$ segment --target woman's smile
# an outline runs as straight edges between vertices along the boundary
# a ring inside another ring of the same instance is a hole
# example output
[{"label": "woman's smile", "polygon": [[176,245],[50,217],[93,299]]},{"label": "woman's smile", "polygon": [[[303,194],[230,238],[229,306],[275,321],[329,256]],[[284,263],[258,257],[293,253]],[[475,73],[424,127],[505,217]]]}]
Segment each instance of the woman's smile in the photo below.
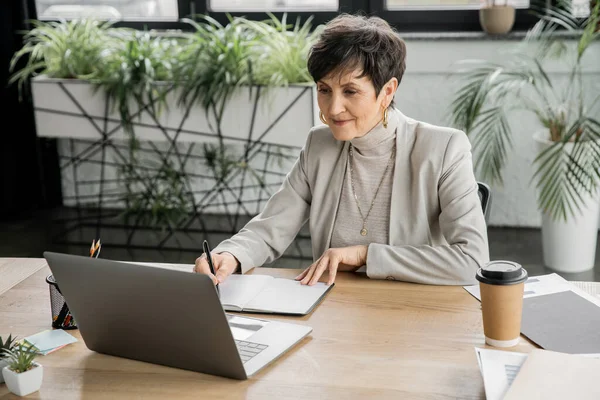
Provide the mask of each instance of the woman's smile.
[{"label": "woman's smile", "polygon": [[348,124],[353,120],[351,119],[339,120],[337,119],[332,119],[332,121],[335,125],[340,127]]}]

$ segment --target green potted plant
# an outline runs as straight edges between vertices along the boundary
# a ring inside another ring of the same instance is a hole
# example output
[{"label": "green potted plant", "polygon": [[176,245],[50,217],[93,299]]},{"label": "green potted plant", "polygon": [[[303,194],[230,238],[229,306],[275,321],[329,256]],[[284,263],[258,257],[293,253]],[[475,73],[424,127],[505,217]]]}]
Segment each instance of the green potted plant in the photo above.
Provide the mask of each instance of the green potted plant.
[{"label": "green potted plant", "polygon": [[[184,33],[177,64],[174,72],[178,94],[178,103],[185,111],[197,104],[205,113],[205,120],[196,120],[194,114],[189,117],[202,129],[215,133],[221,148],[227,138],[231,144],[235,140],[249,141],[259,139],[275,144],[302,146],[306,136],[280,126],[311,126],[318,122],[316,118],[306,119],[316,106],[316,92],[306,66],[306,62],[311,44],[315,42],[321,27],[311,30],[311,17],[302,24],[298,21],[290,27],[284,14],[281,20],[270,14],[270,19],[265,21],[252,21],[239,17],[229,17],[229,24],[223,25],[209,16],[201,15],[194,19],[183,19],[191,28],[191,32]],[[248,126],[256,132],[255,137],[248,137]]]},{"label": "green potted plant", "polygon": [[7,351],[13,350],[16,345],[16,337],[12,337],[10,334],[4,341],[0,335],[0,383],[4,382],[3,374],[1,372],[4,367],[8,365],[8,356]]},{"label": "green potted plant", "polygon": [[[9,68],[13,74],[9,80],[9,84],[17,83],[21,92],[31,77],[35,77],[72,80],[77,79],[85,80],[95,77],[104,67],[105,54],[116,42],[116,35],[110,34],[120,30],[112,27],[112,22],[103,22],[89,19],[58,22],[32,21],[33,28],[24,34],[24,43],[20,50],[13,55]],[[18,64],[23,58],[27,59],[24,65]]]},{"label": "green potted plant", "polygon": [[8,357],[8,365],[2,369],[2,373],[9,391],[19,396],[26,396],[39,390],[41,386],[43,377],[43,368],[41,364],[35,362],[36,352],[31,345],[27,345],[20,343],[11,350],[4,350]]},{"label": "green potted plant", "polygon": [[[177,65],[174,70],[179,106],[187,111],[197,104],[205,113],[206,119],[197,123],[217,136],[217,143],[204,143],[202,147],[203,156],[218,186],[234,174],[249,174],[250,179],[263,187],[264,182],[249,163],[248,154],[258,146],[248,136],[248,124],[253,125],[250,129],[271,131],[273,134],[264,138],[270,142],[301,146],[305,136],[277,129],[276,122],[283,117],[286,125],[301,126],[307,122],[312,125],[316,122],[306,120],[316,103],[314,85],[305,65],[311,45],[317,40],[323,26],[311,27],[312,16],[303,23],[288,24],[286,13],[280,21],[275,15],[268,13],[269,19],[262,21],[252,21],[241,17],[229,18],[229,24],[223,25],[209,16],[200,15],[195,19],[183,19],[191,28],[191,32],[183,34]],[[273,161],[281,163],[280,151],[272,149]],[[247,141],[245,147],[235,146],[234,139]],[[299,111],[285,111],[293,104]]]},{"label": "green potted plant", "polygon": [[499,35],[500,34],[505,34],[511,31],[515,20],[515,8],[508,4],[508,0],[485,0],[483,5],[480,9],[479,14],[480,23],[485,32],[489,34]]},{"label": "green potted plant", "polygon": [[[485,60],[466,60],[457,71],[460,85],[452,100],[450,113],[453,125],[466,131],[472,138],[477,169],[482,179],[494,184],[502,184],[502,173],[512,142],[512,135],[526,133],[532,135],[538,152],[533,162],[538,207],[542,215],[542,239],[545,265],[559,271],[576,272],[587,270],[594,266],[600,199],[598,188],[600,181],[600,98],[595,82],[586,82],[583,61],[590,47],[599,37],[597,29],[600,5],[596,4],[587,18],[581,19],[572,16],[571,2],[562,2],[548,8],[534,1],[533,6],[540,20],[528,33],[524,41],[518,44],[512,53],[499,63]],[[526,111],[537,117],[541,128],[535,132],[517,132],[509,122],[511,117]],[[560,82],[547,67],[561,65],[567,70],[567,82]],[[569,40],[557,30],[566,30],[577,39]]]},{"label": "green potted plant", "polygon": [[[207,15],[182,20],[191,26],[187,31],[150,32],[120,28],[88,19],[59,22],[37,22],[26,36],[23,48],[15,54],[11,64],[12,82],[21,86],[31,82],[38,137],[57,138],[61,160],[72,159],[61,171],[65,206],[124,209],[123,215],[136,226],[147,223],[174,231],[198,208],[205,212],[230,212],[230,204],[236,204],[238,214],[242,203],[269,197],[262,193],[279,184],[264,172],[282,159],[291,164],[293,157],[277,157],[285,149],[302,146],[311,127],[318,123],[315,87],[305,66],[311,44],[316,40],[320,27],[313,30],[310,18],[303,23],[289,24],[284,13],[282,20],[272,16],[264,22],[235,17],[224,26]],[[99,183],[86,184],[85,196],[79,196],[79,180],[84,176]],[[18,68],[22,57],[29,58],[22,69]],[[278,164],[281,173],[290,167]]]}]

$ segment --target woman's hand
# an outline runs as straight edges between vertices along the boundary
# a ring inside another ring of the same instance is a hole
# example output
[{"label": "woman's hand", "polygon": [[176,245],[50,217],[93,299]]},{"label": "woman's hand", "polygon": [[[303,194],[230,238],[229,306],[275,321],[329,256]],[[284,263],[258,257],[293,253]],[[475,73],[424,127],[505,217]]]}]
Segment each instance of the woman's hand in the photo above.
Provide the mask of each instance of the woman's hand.
[{"label": "woman's hand", "polygon": [[215,284],[221,283],[227,279],[237,268],[239,264],[237,258],[228,252],[224,252],[220,253],[211,253],[213,264],[215,271],[215,275],[212,274],[205,254],[195,260],[194,272],[209,275]]},{"label": "woman's hand", "polygon": [[331,248],[325,251],[319,259],[294,279],[301,280],[301,284],[313,285],[318,282],[324,271],[328,269],[329,277],[327,285],[331,285],[335,280],[337,271],[355,271],[366,263],[367,258],[368,246],[363,245],[340,248]]}]

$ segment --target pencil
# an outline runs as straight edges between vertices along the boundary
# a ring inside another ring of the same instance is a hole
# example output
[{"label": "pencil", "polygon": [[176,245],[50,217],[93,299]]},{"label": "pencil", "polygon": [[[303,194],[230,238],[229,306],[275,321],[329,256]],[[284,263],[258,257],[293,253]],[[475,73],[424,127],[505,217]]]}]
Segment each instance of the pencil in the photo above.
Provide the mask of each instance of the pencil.
[{"label": "pencil", "polygon": [[93,258],[98,258],[100,252],[101,246],[101,242],[99,238],[97,242],[96,241],[94,238],[90,250],[90,257]]}]

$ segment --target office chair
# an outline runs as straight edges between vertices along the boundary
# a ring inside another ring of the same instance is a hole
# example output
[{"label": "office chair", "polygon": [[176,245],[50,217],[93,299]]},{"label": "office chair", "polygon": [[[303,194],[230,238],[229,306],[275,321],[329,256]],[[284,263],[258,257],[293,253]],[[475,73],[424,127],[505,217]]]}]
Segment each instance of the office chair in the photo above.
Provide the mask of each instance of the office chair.
[{"label": "office chair", "polygon": [[482,182],[478,182],[478,192],[482,206],[483,211],[486,223],[488,222],[490,209],[491,199],[491,191],[490,187],[486,184]]}]

